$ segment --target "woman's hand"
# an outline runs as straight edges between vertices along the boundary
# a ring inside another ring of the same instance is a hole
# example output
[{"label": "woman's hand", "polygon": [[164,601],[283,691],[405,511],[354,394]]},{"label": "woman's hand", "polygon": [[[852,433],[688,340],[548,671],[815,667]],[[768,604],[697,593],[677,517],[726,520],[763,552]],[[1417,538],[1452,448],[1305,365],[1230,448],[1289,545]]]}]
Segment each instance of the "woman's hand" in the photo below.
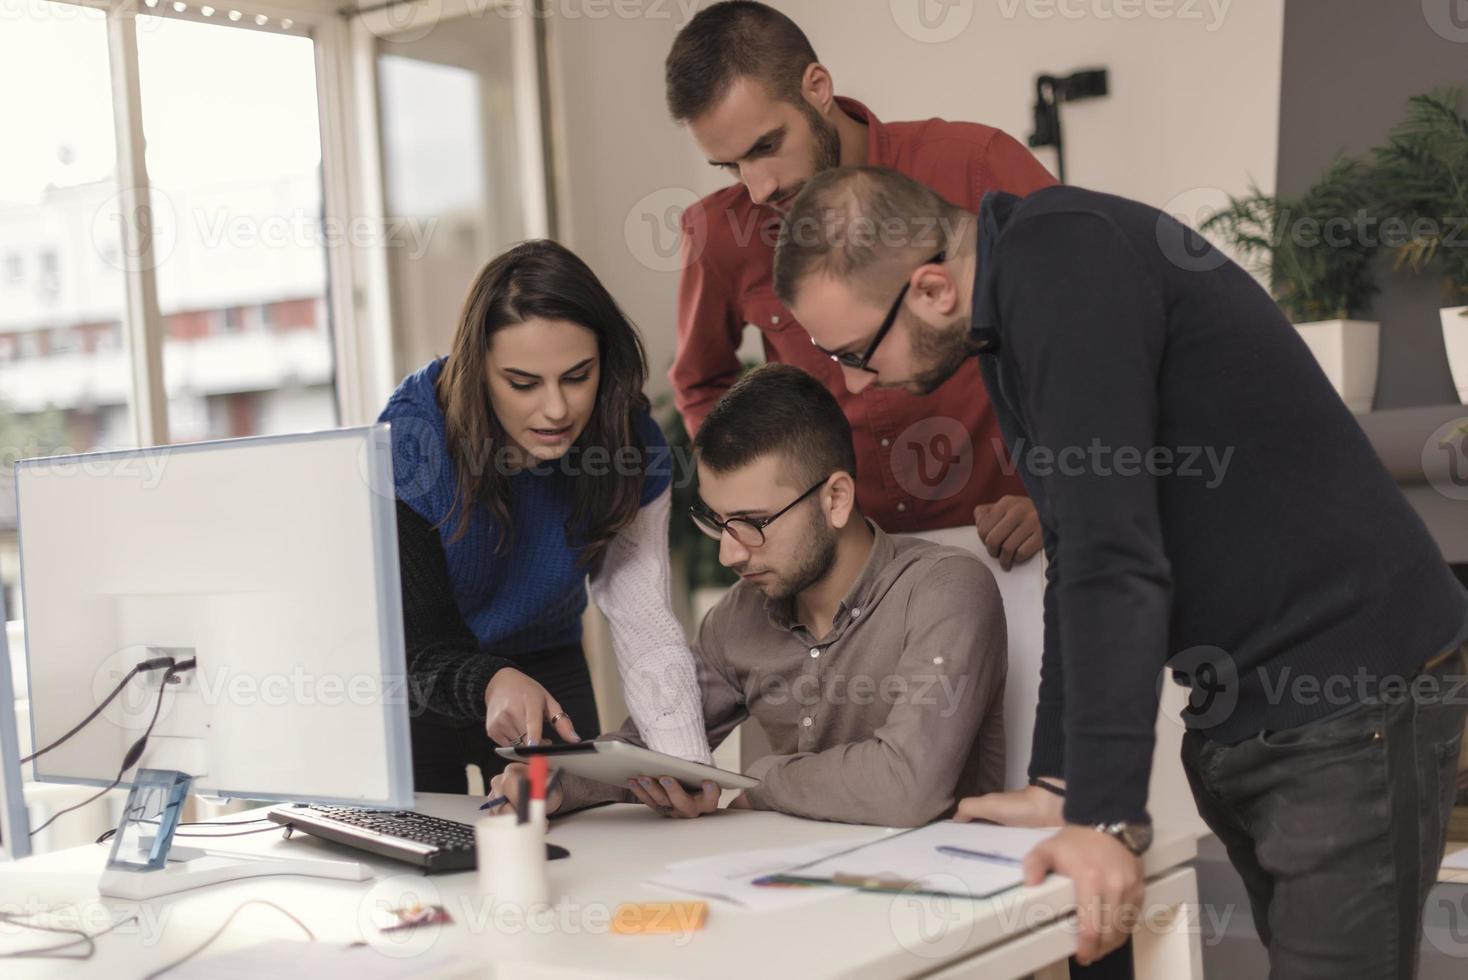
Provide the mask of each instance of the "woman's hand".
[{"label": "woman's hand", "polygon": [[485,689],[486,717],[486,731],[490,739],[500,746],[533,746],[542,743],[543,724],[548,721],[564,741],[571,742],[580,741],[569,716],[543,686],[519,670],[506,667],[495,672]]},{"label": "woman's hand", "polygon": [[[516,811],[520,781],[528,775],[528,766],[521,763],[512,763],[500,774],[492,778],[488,791],[488,797],[492,799],[502,795],[507,801],[488,812],[494,815],[512,813]],[[557,786],[550,791],[546,803],[546,814],[556,813],[564,801],[564,792]]]}]

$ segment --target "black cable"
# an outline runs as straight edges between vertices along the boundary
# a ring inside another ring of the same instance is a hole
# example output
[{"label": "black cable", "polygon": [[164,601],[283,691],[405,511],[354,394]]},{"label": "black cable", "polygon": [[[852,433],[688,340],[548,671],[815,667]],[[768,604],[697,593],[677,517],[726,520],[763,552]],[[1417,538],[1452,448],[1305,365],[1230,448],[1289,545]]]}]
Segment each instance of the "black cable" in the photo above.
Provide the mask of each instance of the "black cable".
[{"label": "black cable", "polygon": [[294,825],[286,824],[254,829],[254,830],[214,834],[176,834],[175,837],[184,837],[196,839],[205,839],[235,837],[269,832],[278,830],[283,831],[292,829]]},{"label": "black cable", "polygon": [[222,935],[225,930],[241,910],[251,905],[262,905],[270,907],[283,914],[301,928],[312,942],[316,940],[316,936],[302,921],[289,911],[271,901],[260,899],[251,899],[235,908],[218,928],[198,946],[177,960],[147,975],[142,980],[152,980],[180,966],[199,954]]},{"label": "black cable", "polygon": [[[176,825],[180,827],[245,826],[265,822],[272,822],[266,817],[235,821],[216,821],[182,822]],[[107,843],[117,832],[117,828],[111,828],[103,833],[94,843],[99,844]],[[161,821],[156,819],[138,821],[136,823],[158,825]],[[211,836],[209,835],[179,835],[174,836]]]},{"label": "black cable", "polygon": [[157,669],[174,667],[177,661],[172,657],[162,657],[140,662],[134,666],[99,705],[79,723],[66,733],[48,745],[21,759],[23,765],[54,749],[67,741],[93,721],[123,690],[133,677],[142,672]]},{"label": "black cable", "polygon": [[[286,829],[288,825],[279,825],[270,820],[271,826],[258,828],[252,830],[221,833],[174,833],[173,838],[185,838],[206,839],[244,836]],[[109,830],[99,837],[95,843],[100,844],[108,843],[118,831],[114,828]],[[233,824],[220,824],[197,823],[193,824],[180,824],[180,826],[229,826]],[[254,823],[259,821],[248,821]]]},{"label": "black cable", "polygon": [[147,741],[156,724],[168,685],[172,678],[185,670],[193,669],[196,663],[195,657],[168,666],[161,681],[153,714],[142,736],[130,747],[114,780],[108,785],[80,803],[71,806],[57,812],[39,826],[30,831],[30,836],[36,835],[62,816],[88,805],[112,790],[121,782],[126,771],[137,763],[146,748]]},{"label": "black cable", "polygon": [[[87,933],[83,930],[42,925],[25,921],[21,917],[8,913],[0,913],[0,920],[22,928],[74,936],[79,937],[54,946],[0,953],[0,958],[46,958],[76,960],[88,960],[95,954],[96,948],[95,940],[129,923],[138,921],[138,915],[130,915],[95,933]],[[87,950],[79,955],[55,955],[62,951],[81,942],[87,943]]]}]

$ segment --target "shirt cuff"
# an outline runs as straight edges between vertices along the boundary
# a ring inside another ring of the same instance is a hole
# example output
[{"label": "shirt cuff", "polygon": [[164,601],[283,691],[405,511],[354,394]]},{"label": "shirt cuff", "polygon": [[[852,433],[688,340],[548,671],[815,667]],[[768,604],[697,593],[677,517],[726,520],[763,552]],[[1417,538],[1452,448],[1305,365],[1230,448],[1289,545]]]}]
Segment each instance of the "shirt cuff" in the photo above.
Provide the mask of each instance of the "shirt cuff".
[{"label": "shirt cuff", "polygon": [[1031,758],[1027,775],[1031,778],[1065,778],[1065,744],[1063,720],[1063,703],[1058,702],[1049,704],[1041,703],[1037,708],[1032,738]]},{"label": "shirt cuff", "polygon": [[753,808],[759,810],[779,810],[772,797],[778,795],[778,787],[769,781],[779,762],[780,756],[770,755],[761,758],[745,769],[744,775],[760,780],[760,785],[743,791],[744,796]]},{"label": "shirt cuff", "polygon": [[568,773],[563,773],[559,786],[564,797],[555,814],[566,814],[595,805],[609,802],[630,803],[638,802],[630,790]]},{"label": "shirt cuff", "polygon": [[1120,822],[1135,823],[1151,822],[1146,806],[1155,740],[1150,734],[1145,738],[1120,738],[1078,734],[1068,747],[1064,817],[1067,823],[1091,826]]}]

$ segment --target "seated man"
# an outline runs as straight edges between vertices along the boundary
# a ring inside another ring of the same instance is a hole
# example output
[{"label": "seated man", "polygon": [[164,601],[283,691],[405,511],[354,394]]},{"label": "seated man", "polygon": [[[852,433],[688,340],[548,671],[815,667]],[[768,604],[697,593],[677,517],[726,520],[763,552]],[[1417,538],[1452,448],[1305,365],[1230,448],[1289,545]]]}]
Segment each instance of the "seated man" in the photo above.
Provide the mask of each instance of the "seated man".
[{"label": "seated man", "polygon": [[[693,519],[720,544],[720,561],[742,578],[705,618],[693,645],[709,742],[714,747],[751,716],[765,730],[774,751],[746,768],[761,784],[735,798],[732,807],[775,810],[802,817],[890,826],[916,826],[950,814],[959,798],[1002,789],[1004,774],[1002,708],[1007,656],[1004,612],[994,577],[976,557],[964,551],[886,534],[862,516],[855,503],[855,457],[849,425],[835,398],[820,382],[791,365],[768,365],[749,374],[729,391],[707,417],[695,442],[701,497]],[[690,794],[669,778],[650,774],[621,788],[566,774],[547,808],[565,811],[604,801],[642,802],[668,816],[694,817],[717,809],[720,790],[711,783]],[[524,767],[516,765],[493,781],[492,792],[513,797]],[[631,722],[606,737],[641,744]]]}]

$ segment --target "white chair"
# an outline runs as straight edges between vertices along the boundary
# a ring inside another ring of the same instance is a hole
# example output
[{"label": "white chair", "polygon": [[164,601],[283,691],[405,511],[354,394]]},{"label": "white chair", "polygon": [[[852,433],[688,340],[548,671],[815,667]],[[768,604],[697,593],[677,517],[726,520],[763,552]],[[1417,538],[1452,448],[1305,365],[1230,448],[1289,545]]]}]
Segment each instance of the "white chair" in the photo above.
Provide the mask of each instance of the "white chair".
[{"label": "white chair", "polygon": [[977,555],[992,572],[998,584],[1005,611],[1009,658],[1004,706],[1006,755],[1006,789],[1017,789],[1026,785],[1032,733],[1035,719],[1043,644],[1043,612],[1044,574],[1043,555],[1005,572],[983,546],[973,526],[937,530],[913,535],[939,544],[965,549]]},{"label": "white chair", "polygon": [[[925,532],[914,536],[973,552],[992,570],[1005,608],[1008,635],[1009,659],[1005,700],[1006,788],[1014,789],[1026,786],[1043,648],[1044,554],[1006,572],[989,556],[973,526]],[[1183,730],[1179,716],[1188,699],[1186,690],[1169,679],[1163,686],[1156,730],[1156,742],[1149,793],[1149,812],[1157,825],[1202,835],[1210,832],[1199,816],[1179,757]]]}]

